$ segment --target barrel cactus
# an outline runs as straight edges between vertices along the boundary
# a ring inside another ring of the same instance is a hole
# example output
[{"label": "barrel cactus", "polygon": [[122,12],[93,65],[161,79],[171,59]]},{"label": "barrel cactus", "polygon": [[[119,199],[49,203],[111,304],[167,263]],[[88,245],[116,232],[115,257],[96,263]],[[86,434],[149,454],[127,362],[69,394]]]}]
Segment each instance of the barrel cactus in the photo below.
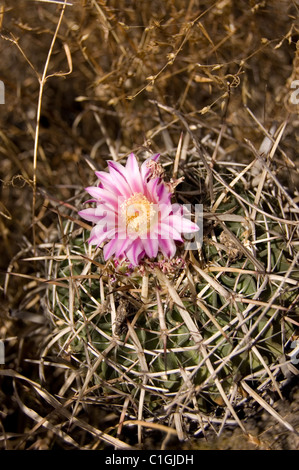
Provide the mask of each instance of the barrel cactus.
[{"label": "barrel cactus", "polygon": [[[198,158],[198,148],[188,151],[184,165],[178,165],[177,179],[180,183],[174,192],[173,201],[191,204],[202,224],[202,242],[191,249],[185,244],[178,244],[176,254],[169,259],[159,252],[155,258],[144,257],[135,267],[129,260],[104,259],[103,246],[95,247],[88,243],[91,226],[74,213],[60,217],[59,233],[47,263],[49,283],[46,296],[47,310],[53,325],[53,334],[43,354],[51,350],[69,362],[65,375],[65,384],[75,392],[76,403],[100,405],[116,415],[115,425],[106,429],[106,436],[116,437],[139,446],[152,431],[166,431],[182,440],[203,436],[210,427],[217,432],[227,425],[238,424],[246,435],[246,425],[238,415],[238,409],[249,397],[263,406],[278,419],[282,419],[267,401],[266,394],[269,390],[279,397],[282,385],[296,369],[292,348],[296,339],[299,312],[296,306],[298,283],[298,208],[266,164],[261,164],[261,158],[246,166],[225,162],[213,166]],[[165,179],[171,185],[171,157],[160,157]],[[80,192],[76,205],[81,210],[86,197]],[[126,432],[130,425],[137,425],[136,434]]]}]

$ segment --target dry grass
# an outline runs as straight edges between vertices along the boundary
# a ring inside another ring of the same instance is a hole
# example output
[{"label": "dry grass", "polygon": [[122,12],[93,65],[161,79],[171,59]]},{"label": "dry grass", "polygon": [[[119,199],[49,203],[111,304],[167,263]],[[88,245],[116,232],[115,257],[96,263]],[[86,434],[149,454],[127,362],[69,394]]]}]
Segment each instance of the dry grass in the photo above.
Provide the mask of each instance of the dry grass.
[{"label": "dry grass", "polygon": [[[0,138],[2,195],[0,208],[2,287],[3,298],[0,331],[6,347],[6,363],[1,368],[1,448],[60,448],[101,449],[109,445],[118,448],[167,448],[192,442],[193,447],[237,427],[253,448],[277,446],[277,435],[267,434],[274,424],[253,427],[248,421],[247,405],[263,410],[294,439],[294,448],[298,448],[298,424],[275,404],[299,372],[289,357],[291,339],[297,337],[298,317],[298,108],[289,101],[298,68],[296,43],[298,39],[297,7],[294,1],[236,2],[232,0],[141,2],[84,0],[65,6],[37,1],[6,1],[1,12],[1,55],[6,66],[0,78],[6,84]],[[126,277],[87,246],[88,227],[76,217],[84,199],[83,188],[93,180],[93,169],[105,169],[107,159],[122,160],[133,150],[142,161],[148,152],[159,152],[168,177],[185,177],[176,194],[178,202],[204,205],[204,244],[202,250],[178,253],[185,259],[165,275],[157,264],[144,266],[141,271]],[[244,354],[249,356],[250,371],[241,369]],[[143,342],[150,331],[151,343]]]}]

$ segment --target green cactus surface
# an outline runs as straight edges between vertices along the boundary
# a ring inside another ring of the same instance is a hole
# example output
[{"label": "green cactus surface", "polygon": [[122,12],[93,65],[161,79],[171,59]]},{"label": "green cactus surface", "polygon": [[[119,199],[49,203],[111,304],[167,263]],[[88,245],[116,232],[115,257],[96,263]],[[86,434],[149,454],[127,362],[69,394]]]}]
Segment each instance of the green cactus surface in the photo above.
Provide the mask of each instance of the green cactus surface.
[{"label": "green cactus surface", "polygon": [[246,433],[246,427],[239,418],[238,409],[248,398],[267,407],[266,396],[269,390],[279,397],[283,383],[296,371],[291,345],[297,337],[299,312],[295,302],[298,296],[298,213],[282,186],[265,171],[256,182],[251,167],[218,164],[211,174],[213,185],[213,201],[207,189],[204,195],[186,196],[206,179],[206,169],[191,157],[186,171],[180,175],[185,177],[175,196],[177,201],[203,205],[203,242],[197,250],[186,250],[184,246],[178,246],[177,258],[167,261],[160,255],[156,260],[146,260],[134,270],[126,263],[104,262],[101,247],[95,250],[88,245],[89,230],[74,217],[64,224],[48,265],[49,287],[47,291],[47,308],[54,328],[50,346],[71,365],[66,369],[66,381],[77,390],[78,402],[91,402],[109,407],[116,415],[116,426],[105,431],[112,436],[120,435],[130,422],[137,425],[135,442],[155,426],[166,426],[182,440],[192,436],[203,436],[208,428],[218,429],[222,426],[236,424]]}]

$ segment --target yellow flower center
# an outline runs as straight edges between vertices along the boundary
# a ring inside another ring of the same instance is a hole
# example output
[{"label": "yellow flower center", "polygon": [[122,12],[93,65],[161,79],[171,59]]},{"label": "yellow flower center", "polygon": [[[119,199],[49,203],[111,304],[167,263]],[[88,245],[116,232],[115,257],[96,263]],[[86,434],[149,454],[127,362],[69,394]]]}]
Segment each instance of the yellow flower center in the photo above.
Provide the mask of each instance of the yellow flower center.
[{"label": "yellow flower center", "polygon": [[130,233],[137,234],[141,235],[147,233],[151,227],[151,223],[156,212],[153,206],[153,203],[149,202],[147,198],[143,194],[139,193],[135,193],[129,198],[121,205],[121,215],[126,225],[127,231]]}]

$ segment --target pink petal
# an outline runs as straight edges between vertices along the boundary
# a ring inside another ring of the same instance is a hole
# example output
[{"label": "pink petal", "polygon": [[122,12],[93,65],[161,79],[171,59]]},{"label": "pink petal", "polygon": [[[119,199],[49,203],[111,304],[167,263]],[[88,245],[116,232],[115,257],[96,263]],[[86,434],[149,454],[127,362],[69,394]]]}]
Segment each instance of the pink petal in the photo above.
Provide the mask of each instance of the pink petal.
[{"label": "pink petal", "polygon": [[159,234],[162,239],[172,239],[180,241],[182,241],[181,234],[182,233],[177,230],[177,227],[173,227],[169,217],[166,221],[160,223],[159,226]]},{"label": "pink petal", "polygon": [[91,187],[86,187],[85,190],[93,197],[97,199],[95,200],[99,200],[100,199],[100,195],[99,194],[100,188],[95,186],[89,186]]},{"label": "pink petal", "polygon": [[115,181],[115,184],[118,188],[120,192],[123,196],[127,198],[131,196],[132,195],[132,191],[128,183],[125,172],[125,168],[121,166],[123,165],[117,164],[122,168],[122,172],[119,171],[116,166],[116,162],[108,162],[110,173],[112,177]]},{"label": "pink petal", "polygon": [[117,248],[118,239],[116,238],[115,238],[111,240],[104,246],[103,251],[105,261],[111,257],[115,252]]},{"label": "pink petal", "polygon": [[112,209],[108,208],[108,210],[105,206],[105,204],[98,204],[96,208],[95,209],[95,215],[98,216],[99,216],[101,224],[102,222],[106,222],[109,225],[115,225],[117,221],[117,217],[115,213]]},{"label": "pink petal", "polygon": [[88,221],[90,221],[96,223],[100,220],[100,216],[95,215],[95,213],[96,209],[92,208],[88,208],[78,212],[78,215]]},{"label": "pink petal", "polygon": [[189,220],[179,215],[171,215],[169,218],[170,224],[176,228],[178,232],[185,233],[191,233],[196,232],[200,229],[199,228],[196,224]]},{"label": "pink petal", "polygon": [[145,190],[145,195],[148,199],[149,200],[155,203],[159,203],[159,199],[157,195],[157,186],[160,180],[159,178],[153,178],[155,179],[151,179],[148,183],[146,183],[144,188]]},{"label": "pink petal", "polygon": [[118,238],[116,250],[115,255],[118,258],[125,253],[129,246],[132,242],[129,238],[123,239]]},{"label": "pink petal", "polygon": [[118,162],[117,162],[110,160],[108,162],[109,171],[112,168],[116,171],[125,179],[126,179],[126,174],[127,176],[126,170],[124,166]]},{"label": "pink petal", "polygon": [[97,187],[87,187],[86,190],[90,195],[96,198],[100,201],[104,201],[105,203],[109,203],[112,207],[116,209],[118,205],[118,198],[116,194],[104,189]]},{"label": "pink petal", "polygon": [[136,266],[139,264],[139,260],[141,257],[143,251],[143,246],[140,239],[138,239],[134,241],[131,246],[127,251],[126,249],[126,255],[130,262],[135,266]]},{"label": "pink petal", "polygon": [[142,243],[146,253],[148,257],[152,258],[157,256],[159,245],[158,239],[156,238],[149,238],[145,239],[142,239]]},{"label": "pink petal", "polygon": [[160,202],[166,203],[170,201],[171,198],[171,194],[166,186],[162,181],[158,186],[157,189],[157,197],[158,197]]},{"label": "pink petal", "polygon": [[171,212],[173,212],[173,205],[169,203],[161,203],[158,205],[159,211],[159,221],[162,221],[168,217]]},{"label": "pink petal", "polygon": [[78,212],[79,215],[86,220],[101,224],[106,223],[109,225],[115,225],[116,221],[116,218],[115,213],[110,210],[105,209],[102,204],[98,204],[96,208],[88,208]]},{"label": "pink petal", "polygon": [[175,203],[173,204],[172,205],[172,211],[174,215],[180,214],[178,215],[183,215],[183,208],[180,204],[176,203]]},{"label": "pink petal", "polygon": [[104,228],[97,224],[91,231],[91,236],[88,242],[92,245],[97,245],[97,247],[101,245],[102,243],[108,239],[112,239],[115,235],[115,228],[106,231],[102,229]]},{"label": "pink petal", "polygon": [[144,187],[139,168],[137,161],[133,153],[128,157],[126,165],[126,171],[127,179],[133,192],[142,193],[143,195],[144,191]]},{"label": "pink petal", "polygon": [[121,194],[120,190],[119,189],[115,184],[115,182],[109,173],[102,171],[99,171],[95,172],[96,175],[99,179],[104,189],[108,190],[111,192]]},{"label": "pink petal", "polygon": [[163,255],[169,258],[173,258],[173,255],[174,257],[176,251],[176,247],[175,242],[171,239],[159,239],[159,246],[161,251]]}]

